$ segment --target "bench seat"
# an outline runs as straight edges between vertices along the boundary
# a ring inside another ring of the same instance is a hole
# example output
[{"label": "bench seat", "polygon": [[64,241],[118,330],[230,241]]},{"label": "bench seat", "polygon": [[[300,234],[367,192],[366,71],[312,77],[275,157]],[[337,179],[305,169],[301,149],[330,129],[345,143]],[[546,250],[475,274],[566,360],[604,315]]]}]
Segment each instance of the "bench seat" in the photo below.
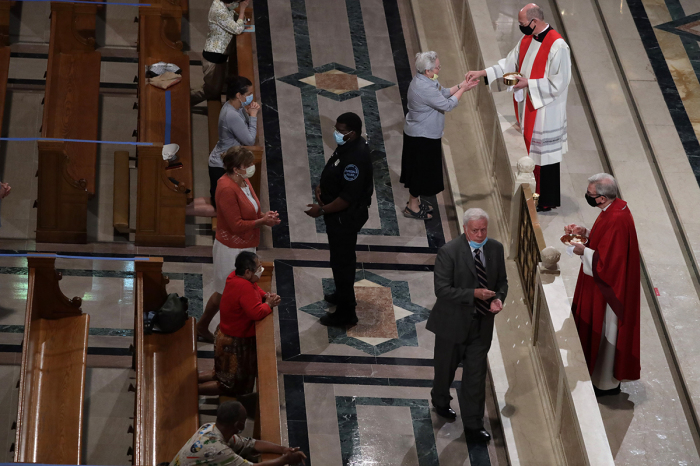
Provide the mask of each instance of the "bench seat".
[{"label": "bench seat", "polygon": [[89,323],[89,316],[81,313],[79,298],[67,299],[61,292],[58,285],[61,276],[55,272],[54,265],[55,257],[50,256],[29,258],[29,283],[20,379],[15,454],[14,461],[62,464],[81,464],[85,381]]},{"label": "bench seat", "polygon": [[147,261],[135,262],[136,278],[135,346],[136,350],[136,392],[133,465],[154,466],[161,462],[170,462],[186,442],[199,429],[198,394],[197,349],[195,318],[189,318],[184,326],[175,333],[145,335],[143,329],[143,313],[161,306],[167,295],[164,287],[168,279],[162,276],[162,258],[151,258]]}]

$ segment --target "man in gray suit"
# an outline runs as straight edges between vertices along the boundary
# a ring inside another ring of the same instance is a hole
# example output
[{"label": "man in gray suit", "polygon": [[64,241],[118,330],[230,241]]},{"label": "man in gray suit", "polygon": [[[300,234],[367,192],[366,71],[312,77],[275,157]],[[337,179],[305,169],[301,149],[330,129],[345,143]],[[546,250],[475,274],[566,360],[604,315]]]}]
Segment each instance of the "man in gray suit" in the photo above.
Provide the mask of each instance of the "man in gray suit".
[{"label": "man in gray suit", "polygon": [[434,283],[437,300],[428,320],[426,328],[435,334],[434,363],[435,374],[431,393],[432,403],[438,414],[454,421],[456,414],[450,407],[449,389],[459,363],[463,363],[463,373],[459,399],[461,414],[467,441],[488,442],[491,436],[483,427],[483,420],[485,400],[485,380],[487,369],[487,354],[491,345],[495,315],[502,310],[508,287],[503,244],[487,237],[489,215],[481,209],[471,208],[465,212],[463,224],[464,234],[446,244],[438,251],[434,268]]}]

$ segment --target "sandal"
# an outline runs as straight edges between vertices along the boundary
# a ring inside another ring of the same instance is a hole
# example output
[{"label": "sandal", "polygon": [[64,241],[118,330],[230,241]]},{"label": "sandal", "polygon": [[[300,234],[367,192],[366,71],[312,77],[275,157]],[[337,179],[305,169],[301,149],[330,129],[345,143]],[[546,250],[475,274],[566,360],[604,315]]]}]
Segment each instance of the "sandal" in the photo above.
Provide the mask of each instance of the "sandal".
[{"label": "sandal", "polygon": [[[420,206],[419,207],[421,211],[430,212],[434,211],[433,210],[433,206],[429,203],[426,201],[422,201],[421,199],[420,204]],[[407,203],[407,207],[409,205],[408,201]]]},{"label": "sandal", "polygon": [[407,205],[403,212],[403,215],[408,218],[423,220],[429,220],[433,217],[428,213],[430,212],[423,210],[421,207],[418,212],[412,211]]},{"label": "sandal", "polygon": [[213,334],[207,329],[206,331],[202,331],[201,332],[199,328],[197,328],[197,337],[198,341],[208,343],[213,343],[215,342],[215,338]]}]

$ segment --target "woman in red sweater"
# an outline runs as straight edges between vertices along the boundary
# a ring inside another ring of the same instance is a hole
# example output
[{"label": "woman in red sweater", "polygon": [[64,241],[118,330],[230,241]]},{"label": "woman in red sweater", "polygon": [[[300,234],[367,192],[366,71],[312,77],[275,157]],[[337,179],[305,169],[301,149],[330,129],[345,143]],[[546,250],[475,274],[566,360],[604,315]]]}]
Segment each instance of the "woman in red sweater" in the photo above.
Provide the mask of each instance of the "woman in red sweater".
[{"label": "woman in red sweater", "polygon": [[199,393],[206,396],[225,395],[239,397],[252,393],[254,388],[257,374],[257,360],[255,330],[255,322],[261,320],[272,312],[272,308],[280,303],[279,295],[264,292],[256,283],[262,274],[263,269],[256,254],[248,251],[242,251],[235,260],[235,272],[228,277],[220,303],[221,321],[216,331],[215,344],[215,367],[213,372],[199,374]]},{"label": "woman in red sweater", "polygon": [[197,325],[197,332],[200,339],[212,343],[214,342],[214,335],[208,330],[212,320],[218,312],[222,294],[228,277],[233,271],[236,258],[241,251],[249,251],[255,253],[260,240],[260,227],[265,226],[274,226],[280,223],[278,212],[272,211],[263,214],[259,200],[248,179],[255,174],[254,155],[250,151],[240,146],[229,148],[222,159],[227,173],[218,180],[215,198],[217,209],[217,227],[213,250],[214,278],[214,292],[208,301],[202,316]]}]

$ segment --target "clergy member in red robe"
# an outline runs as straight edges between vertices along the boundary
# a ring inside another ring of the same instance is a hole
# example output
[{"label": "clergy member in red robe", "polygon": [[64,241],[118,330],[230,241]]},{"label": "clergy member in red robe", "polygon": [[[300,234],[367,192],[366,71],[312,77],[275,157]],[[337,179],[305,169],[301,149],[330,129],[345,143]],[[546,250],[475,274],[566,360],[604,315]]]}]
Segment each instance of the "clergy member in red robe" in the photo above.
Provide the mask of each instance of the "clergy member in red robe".
[{"label": "clergy member in red robe", "polygon": [[634,220],[626,202],[617,197],[618,190],[614,177],[603,172],[589,178],[586,199],[589,204],[602,210],[591,230],[572,224],[564,228],[567,233],[582,234],[589,238],[587,245],[576,244],[573,252],[581,256],[582,261],[572,305],[572,311],[597,397],[620,393],[620,381],[640,379],[640,256]]},{"label": "clergy member in red robe", "polygon": [[[518,16],[522,38],[506,57],[493,66],[480,71],[471,71],[465,76],[468,82],[483,77],[492,91],[513,90],[516,117],[521,128],[529,155],[535,162],[536,192],[540,195],[537,211],[547,211],[560,206],[560,164],[563,155],[568,151],[566,107],[568,88],[571,78],[571,63],[569,47],[559,33],[544,21],[544,14],[540,7],[532,3],[521,9]],[[510,89],[503,82],[504,73],[519,72],[518,83]]]}]

